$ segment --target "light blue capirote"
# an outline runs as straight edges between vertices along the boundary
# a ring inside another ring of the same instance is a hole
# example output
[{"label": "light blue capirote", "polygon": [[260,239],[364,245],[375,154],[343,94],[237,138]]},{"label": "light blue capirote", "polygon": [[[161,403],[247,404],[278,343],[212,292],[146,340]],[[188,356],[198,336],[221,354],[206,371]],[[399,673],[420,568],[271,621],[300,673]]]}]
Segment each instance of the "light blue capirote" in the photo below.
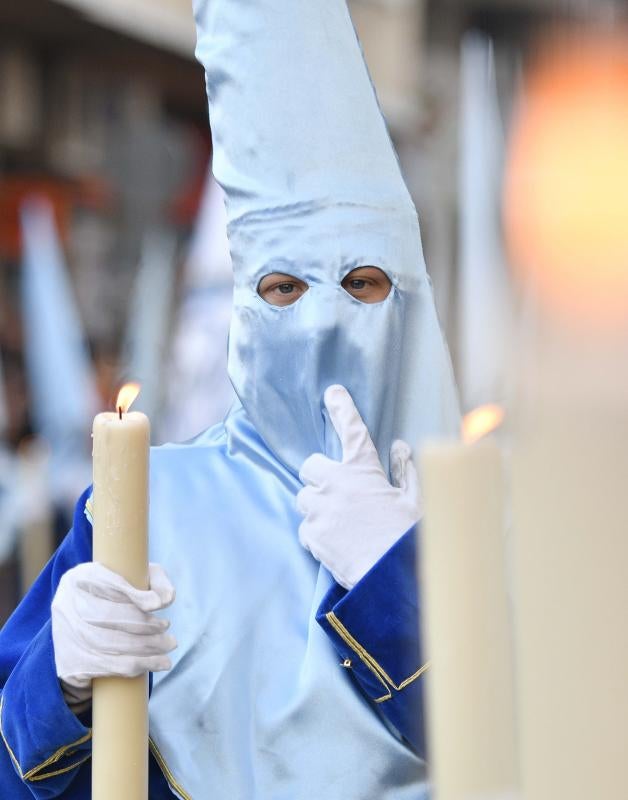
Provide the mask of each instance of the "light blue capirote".
[{"label": "light blue capirote", "polygon": [[[152,737],[179,795],[200,800],[362,800],[419,800],[426,795],[425,766],[388,728],[374,707],[361,695],[314,616],[333,579],[299,544],[295,496],[301,486],[296,475],[303,460],[316,450],[340,457],[339,443],[326,418],[321,396],[330,383],[342,383],[349,388],[387,466],[390,442],[399,436],[415,444],[428,435],[453,433],[457,426],[457,405],[449,361],[440,332],[422,257],[418,224],[366,72],[344,0],[195,0],[199,58],[205,66],[214,146],[214,172],[226,193],[229,236],[236,284],[228,370],[240,401],[224,422],[188,445],[156,449],[151,460],[151,558],[165,564],[177,589],[177,601],[167,613],[179,644],[171,672],[156,675],[150,706]],[[348,295],[339,284],[348,271],[362,264],[386,270],[395,287],[383,302],[366,306]],[[280,309],[266,304],[256,292],[260,278],[274,270],[301,277],[311,287],[296,304]]]},{"label": "light blue capirote", "polygon": [[[458,412],[450,365],[437,320],[423,257],[416,211],[402,179],[395,154],[374,94],[344,0],[195,0],[198,33],[197,55],[205,68],[214,146],[213,171],[226,193],[228,228],[236,284],[228,369],[236,391],[253,424],[274,452],[296,473],[306,457],[316,450],[339,456],[338,444],[322,410],[322,391],[332,383],[343,383],[349,390],[369,428],[385,466],[392,438],[401,437],[414,445],[427,436],[455,432]],[[390,276],[395,288],[384,302],[369,307],[348,295],[339,283],[350,270],[361,265],[377,265]],[[305,279],[311,288],[296,305],[280,308],[267,305],[256,292],[261,277],[276,270]]]},{"label": "light blue capirote", "polygon": [[78,492],[89,480],[91,471],[89,457],[91,423],[98,403],[96,385],[82,327],[55,222],[51,202],[43,196],[34,196],[23,202],[20,210],[23,245],[22,284],[22,308],[24,324],[25,355],[31,396],[31,412],[36,433],[48,443],[51,451],[50,480],[55,502],[70,509]]}]

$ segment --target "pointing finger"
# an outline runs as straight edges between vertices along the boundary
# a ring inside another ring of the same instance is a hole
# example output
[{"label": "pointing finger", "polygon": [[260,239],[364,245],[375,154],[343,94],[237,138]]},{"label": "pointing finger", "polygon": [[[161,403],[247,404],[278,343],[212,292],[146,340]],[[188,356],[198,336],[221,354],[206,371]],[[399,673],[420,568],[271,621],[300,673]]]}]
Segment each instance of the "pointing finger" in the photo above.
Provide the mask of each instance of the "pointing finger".
[{"label": "pointing finger", "polygon": [[325,391],[324,401],[332,423],[342,445],[344,463],[354,460],[358,455],[374,455],[379,463],[376,451],[368,431],[357,409],[351,396],[346,388],[340,385],[332,385]]}]

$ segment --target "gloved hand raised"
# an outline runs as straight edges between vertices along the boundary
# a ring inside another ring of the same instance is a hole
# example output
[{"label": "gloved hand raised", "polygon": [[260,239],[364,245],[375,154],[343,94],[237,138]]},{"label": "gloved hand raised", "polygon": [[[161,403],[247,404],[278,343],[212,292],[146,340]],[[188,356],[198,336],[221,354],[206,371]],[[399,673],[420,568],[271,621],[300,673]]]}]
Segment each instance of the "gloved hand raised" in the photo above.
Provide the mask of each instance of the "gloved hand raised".
[{"label": "gloved hand raised", "polygon": [[381,464],[376,449],[348,391],[343,386],[335,385],[325,390],[324,401],[343,448],[343,457],[341,463],[318,453],[306,459],[300,470],[300,479],[306,486],[297,494],[297,508],[305,517],[299,528],[299,539],[304,547],[331,572],[337,582],[348,589],[352,588],[399,538],[420,519],[418,481],[409,445],[400,440],[394,441],[390,452],[391,472],[395,485],[390,484]]},{"label": "gloved hand raised", "polygon": [[61,579],[52,603],[52,632],[56,669],[66,699],[71,706],[82,704],[91,697],[91,682],[93,678],[111,676],[134,677],[148,671],[168,670],[172,664],[166,653],[177,647],[174,638],[166,633],[169,622],[150,613],[166,607],[174,601],[175,591],[161,566],[154,564],[149,565],[149,589],[145,591],[136,589],[120,576],[96,562],[86,562],[68,570]]}]

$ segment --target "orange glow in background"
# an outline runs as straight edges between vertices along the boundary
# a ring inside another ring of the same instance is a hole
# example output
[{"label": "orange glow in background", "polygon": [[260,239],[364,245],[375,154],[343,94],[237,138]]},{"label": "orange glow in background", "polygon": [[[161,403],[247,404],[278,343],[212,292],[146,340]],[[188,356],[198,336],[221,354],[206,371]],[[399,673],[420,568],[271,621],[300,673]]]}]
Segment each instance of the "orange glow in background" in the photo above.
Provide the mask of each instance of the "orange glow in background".
[{"label": "orange glow in background", "polygon": [[593,324],[600,329],[626,322],[628,315],[628,38],[615,35],[556,41],[542,52],[526,83],[513,131],[505,184],[504,205],[505,231],[510,257],[519,278],[533,285],[544,305],[579,324]]}]

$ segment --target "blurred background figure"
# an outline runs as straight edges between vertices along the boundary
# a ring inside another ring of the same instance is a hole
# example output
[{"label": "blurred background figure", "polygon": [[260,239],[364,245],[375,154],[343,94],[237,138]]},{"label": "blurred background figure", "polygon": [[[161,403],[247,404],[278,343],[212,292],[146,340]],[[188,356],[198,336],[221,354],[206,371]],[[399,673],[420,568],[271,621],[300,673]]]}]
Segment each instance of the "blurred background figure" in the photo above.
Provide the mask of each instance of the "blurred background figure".
[{"label": "blurred background figure", "polygon": [[159,434],[162,441],[186,441],[210,425],[223,419],[235,397],[227,375],[227,345],[232,303],[232,277],[223,192],[208,170],[195,229],[184,266],[180,301],[173,339],[167,386],[167,400],[161,420]]},{"label": "blurred background figure", "polygon": [[171,321],[176,263],[176,238],[173,231],[153,227],[146,232],[142,244],[141,255],[130,306],[123,350],[123,372],[142,385],[141,397],[136,407],[143,411],[153,420],[159,419],[166,376],[165,364]]},{"label": "blurred background figure", "polygon": [[[121,381],[138,378],[144,386],[137,405],[151,414],[154,444],[188,439],[223,417],[234,397],[226,375],[226,351],[231,302],[231,276],[222,197],[210,174],[211,154],[203,73],[194,59],[194,28],[189,0],[24,0],[0,4],[0,623],[8,616],[42,559],[67,528],[73,499],[90,480],[90,424],[92,411],[110,408]],[[545,0],[351,0],[350,5],[376,88],[422,223],[422,237],[440,318],[450,345],[465,409],[501,397],[511,301],[505,275],[500,217],[503,147],[528,43],[534,33],[565,17],[616,20],[622,15],[620,2]]]},{"label": "blurred background figure", "polygon": [[460,156],[458,205],[459,214],[458,381],[464,412],[482,405],[503,401],[504,379],[503,370],[508,346],[510,317],[509,277],[502,247],[500,214],[502,173],[505,155],[505,136],[498,102],[493,41],[484,34],[474,31],[465,35],[461,49],[460,76]]},{"label": "blurred background figure", "polygon": [[23,352],[30,391],[30,415],[34,432],[46,443],[50,453],[49,483],[52,500],[56,506],[70,514],[77,493],[90,482],[91,470],[89,440],[92,420],[98,406],[91,362],[87,351],[84,333],[57,234],[52,205],[45,197],[32,196],[23,201],[20,208],[23,259],[21,274]]}]

